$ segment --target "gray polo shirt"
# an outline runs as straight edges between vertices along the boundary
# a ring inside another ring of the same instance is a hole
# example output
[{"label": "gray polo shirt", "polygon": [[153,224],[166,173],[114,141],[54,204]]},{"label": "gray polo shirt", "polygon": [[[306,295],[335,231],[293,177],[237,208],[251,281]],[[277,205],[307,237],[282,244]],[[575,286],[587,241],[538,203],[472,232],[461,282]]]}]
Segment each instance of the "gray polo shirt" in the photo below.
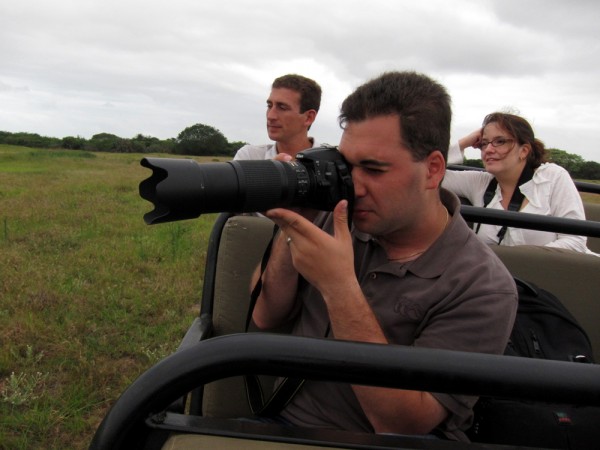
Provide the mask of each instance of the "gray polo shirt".
[{"label": "gray polo shirt", "polygon": [[[459,201],[455,195],[442,189],[442,200],[452,217],[445,231],[429,249],[418,258],[407,263],[389,262],[383,248],[370,235],[354,230],[355,267],[363,292],[376,315],[390,343],[404,345],[486,353],[502,354],[510,334],[517,308],[517,294],[513,279],[501,261],[468,227],[459,212]],[[322,427],[369,432],[373,430],[349,384],[314,381],[307,381],[302,389],[281,414],[298,426]],[[306,285],[298,292],[302,305],[292,334],[315,337],[331,337],[328,314],[320,293],[310,285]],[[450,412],[448,417],[438,429],[451,439],[468,441],[463,431],[471,424],[475,397],[434,393],[435,398]],[[331,230],[331,218],[327,219],[324,229]]]}]

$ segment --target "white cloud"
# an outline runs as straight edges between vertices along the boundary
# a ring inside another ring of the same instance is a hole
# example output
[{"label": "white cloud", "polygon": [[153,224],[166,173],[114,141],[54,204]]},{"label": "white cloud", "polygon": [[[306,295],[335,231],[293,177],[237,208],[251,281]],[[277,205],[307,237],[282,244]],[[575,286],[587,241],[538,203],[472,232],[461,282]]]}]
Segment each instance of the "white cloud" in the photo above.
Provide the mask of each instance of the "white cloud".
[{"label": "white cloud", "polygon": [[57,0],[53,2],[22,1],[0,4],[0,130],[35,132],[50,136],[80,135],[88,138],[103,131],[129,138],[139,133],[164,138],[175,137],[181,130],[196,123],[205,123],[220,129],[228,139],[259,143],[267,140],[264,124],[265,101],[272,78],[293,71],[316,79],[324,89],[322,108],[312,132],[319,141],[337,143],[340,133],[336,118],[341,101],[355,86],[386,69],[411,69],[426,72],[447,86],[454,100],[454,138],[477,127],[487,113],[507,106],[518,110],[532,122],[539,138],[549,145],[582,155],[585,159],[600,161],[594,142],[600,123],[599,63],[600,33],[596,24],[600,5],[590,0],[567,3],[556,0],[511,0],[392,2],[385,0],[289,0],[285,2],[228,0],[216,1],[173,0],[167,3],[154,0]]}]

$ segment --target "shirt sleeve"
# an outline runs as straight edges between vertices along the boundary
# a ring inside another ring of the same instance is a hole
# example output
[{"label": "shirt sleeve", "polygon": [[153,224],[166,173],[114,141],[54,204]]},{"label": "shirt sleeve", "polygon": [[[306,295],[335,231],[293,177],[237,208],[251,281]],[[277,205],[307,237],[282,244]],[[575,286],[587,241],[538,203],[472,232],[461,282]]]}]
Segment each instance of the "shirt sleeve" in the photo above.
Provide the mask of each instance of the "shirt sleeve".
[{"label": "shirt sleeve", "polygon": [[462,164],[464,161],[464,156],[460,149],[460,146],[458,142],[455,143],[450,145],[449,149],[448,150],[448,164]]},{"label": "shirt sleeve", "polygon": [[459,197],[468,199],[473,206],[483,206],[483,195],[492,177],[492,175],[484,171],[467,170],[463,171],[459,170],[447,170],[444,178],[442,182],[442,187],[452,192]]},{"label": "shirt sleeve", "polygon": [[[552,188],[550,198],[550,215],[557,217],[561,217],[570,219],[585,220],[585,216],[582,199],[578,191],[569,174],[566,170],[559,168],[553,177]],[[587,237],[568,234],[557,233],[557,239],[547,244],[548,247],[564,248],[586,253],[587,247]]]},{"label": "shirt sleeve", "polygon": [[253,159],[251,156],[249,151],[250,147],[249,145],[245,145],[239,149],[238,150],[234,156],[233,160],[246,160]]}]

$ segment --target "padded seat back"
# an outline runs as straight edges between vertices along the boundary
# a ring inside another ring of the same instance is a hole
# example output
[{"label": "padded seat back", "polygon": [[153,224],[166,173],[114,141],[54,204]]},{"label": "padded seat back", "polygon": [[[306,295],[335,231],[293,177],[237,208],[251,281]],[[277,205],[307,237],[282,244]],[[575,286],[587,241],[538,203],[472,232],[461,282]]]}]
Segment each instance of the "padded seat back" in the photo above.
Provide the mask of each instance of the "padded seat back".
[{"label": "padded seat back", "polygon": [[513,275],[547,290],[557,296],[585,329],[591,341],[596,356],[600,358],[600,257],[576,252],[570,250],[533,246],[493,246],[492,248]]},{"label": "padded seat back", "polygon": [[[228,219],[223,228],[217,252],[216,271],[212,309],[213,325],[213,336],[218,336],[244,332],[250,299],[250,285],[252,273],[260,262],[273,233],[273,222],[267,218],[254,216],[233,216]],[[243,378],[235,377],[217,381],[206,385],[204,389],[202,410],[204,415],[215,417],[247,417],[251,415],[247,402]]]},{"label": "padded seat back", "polygon": [[[600,203],[596,204],[592,203],[584,203],[584,208],[586,219],[593,221],[600,222]],[[600,237],[587,237],[587,245],[590,250],[596,253],[600,253]]]}]

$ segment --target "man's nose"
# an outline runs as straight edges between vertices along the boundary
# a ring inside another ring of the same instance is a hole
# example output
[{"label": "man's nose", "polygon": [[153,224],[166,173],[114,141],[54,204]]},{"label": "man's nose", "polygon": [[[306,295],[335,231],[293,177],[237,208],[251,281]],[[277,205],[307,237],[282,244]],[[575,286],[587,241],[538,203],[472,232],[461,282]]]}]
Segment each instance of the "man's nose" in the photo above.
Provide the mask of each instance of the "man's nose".
[{"label": "man's nose", "polygon": [[360,197],[364,196],[366,191],[363,184],[360,179],[360,175],[356,172],[358,171],[353,171],[352,174],[352,178],[354,190],[354,193],[355,197]]}]

